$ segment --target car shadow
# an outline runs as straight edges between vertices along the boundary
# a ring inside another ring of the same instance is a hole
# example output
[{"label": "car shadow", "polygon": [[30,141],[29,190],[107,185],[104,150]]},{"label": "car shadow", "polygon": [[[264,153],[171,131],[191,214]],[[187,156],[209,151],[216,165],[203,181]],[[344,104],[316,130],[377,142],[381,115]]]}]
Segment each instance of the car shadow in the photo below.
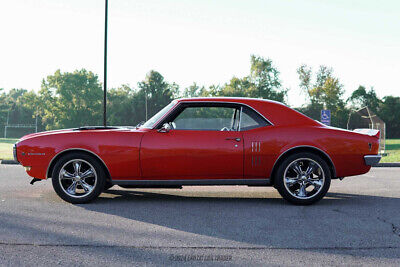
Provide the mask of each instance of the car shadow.
[{"label": "car shadow", "polygon": [[[212,244],[225,244],[221,246],[246,247],[251,248],[264,247],[280,249],[311,250],[323,253],[329,253],[353,255],[356,250],[361,250],[366,257],[400,258],[400,254],[380,254],[378,250],[391,249],[399,249],[399,236],[393,233],[391,220],[396,220],[400,225],[400,215],[389,212],[397,209],[400,199],[396,198],[329,192],[324,200],[310,206],[297,206],[289,204],[274,193],[268,191],[264,197],[252,197],[249,193],[239,197],[226,195],[220,196],[192,196],[188,194],[183,195],[174,190],[170,192],[163,190],[129,190],[110,189],[100,196],[95,202],[78,206],[88,210],[118,216],[132,220],[147,223],[164,227],[171,231],[181,231],[195,238],[201,237],[202,246],[208,246]],[[382,206],[393,208],[385,210]],[[375,241],[372,245],[371,240]]]}]

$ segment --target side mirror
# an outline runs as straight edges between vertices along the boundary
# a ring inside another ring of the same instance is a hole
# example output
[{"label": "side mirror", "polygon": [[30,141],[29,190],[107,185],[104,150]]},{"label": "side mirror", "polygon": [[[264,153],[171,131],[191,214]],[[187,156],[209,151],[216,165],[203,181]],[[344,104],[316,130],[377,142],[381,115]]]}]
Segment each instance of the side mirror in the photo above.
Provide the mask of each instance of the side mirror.
[{"label": "side mirror", "polygon": [[164,123],[162,127],[158,130],[158,132],[163,133],[168,133],[171,129],[171,125],[168,123]]}]

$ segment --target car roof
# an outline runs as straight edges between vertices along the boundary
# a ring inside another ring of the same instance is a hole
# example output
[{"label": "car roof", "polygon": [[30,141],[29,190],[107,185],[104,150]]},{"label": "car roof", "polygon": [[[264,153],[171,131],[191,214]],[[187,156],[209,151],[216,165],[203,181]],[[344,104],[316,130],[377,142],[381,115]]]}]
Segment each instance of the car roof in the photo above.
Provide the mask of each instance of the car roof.
[{"label": "car roof", "polygon": [[293,125],[302,125],[319,126],[319,123],[299,112],[289,107],[282,103],[277,101],[258,98],[234,97],[194,97],[192,98],[184,98],[176,99],[177,102],[215,102],[236,103],[243,104],[249,106],[254,109],[265,117],[269,121],[274,125],[278,126]]},{"label": "car roof", "polygon": [[258,98],[237,97],[236,97],[194,97],[190,98],[182,98],[176,99],[176,101],[181,102],[194,102],[192,101],[207,102],[213,101],[220,102],[231,102],[240,103],[257,102],[261,102],[265,103],[265,102],[278,104],[283,105],[285,105],[282,103],[277,101],[264,99]]}]

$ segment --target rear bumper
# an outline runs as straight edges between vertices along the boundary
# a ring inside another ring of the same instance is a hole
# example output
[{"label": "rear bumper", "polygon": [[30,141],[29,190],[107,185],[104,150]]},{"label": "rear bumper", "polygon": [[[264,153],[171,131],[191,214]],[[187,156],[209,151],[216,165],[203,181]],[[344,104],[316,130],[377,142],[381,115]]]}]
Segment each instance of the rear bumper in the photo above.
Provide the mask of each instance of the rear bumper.
[{"label": "rear bumper", "polygon": [[380,155],[366,155],[365,157],[364,155],[364,160],[366,165],[373,166],[377,164],[378,164],[381,159],[382,156]]}]

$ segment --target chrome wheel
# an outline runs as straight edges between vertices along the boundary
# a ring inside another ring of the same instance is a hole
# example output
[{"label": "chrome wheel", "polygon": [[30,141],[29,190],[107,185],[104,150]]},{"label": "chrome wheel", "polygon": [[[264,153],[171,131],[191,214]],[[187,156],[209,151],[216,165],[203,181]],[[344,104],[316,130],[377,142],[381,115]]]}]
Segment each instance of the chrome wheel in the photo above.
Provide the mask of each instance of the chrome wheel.
[{"label": "chrome wheel", "polygon": [[88,162],[82,159],[74,159],[65,163],[61,168],[59,174],[59,184],[61,185],[61,189],[69,196],[75,198],[82,198],[87,196],[92,193],[97,183],[97,174],[95,168]]},{"label": "chrome wheel", "polygon": [[286,189],[292,196],[298,199],[309,199],[315,196],[320,192],[324,185],[325,181],[325,174],[323,169],[319,163],[312,159],[308,158],[299,158],[290,163],[286,168],[284,172],[283,178],[283,182]]}]

